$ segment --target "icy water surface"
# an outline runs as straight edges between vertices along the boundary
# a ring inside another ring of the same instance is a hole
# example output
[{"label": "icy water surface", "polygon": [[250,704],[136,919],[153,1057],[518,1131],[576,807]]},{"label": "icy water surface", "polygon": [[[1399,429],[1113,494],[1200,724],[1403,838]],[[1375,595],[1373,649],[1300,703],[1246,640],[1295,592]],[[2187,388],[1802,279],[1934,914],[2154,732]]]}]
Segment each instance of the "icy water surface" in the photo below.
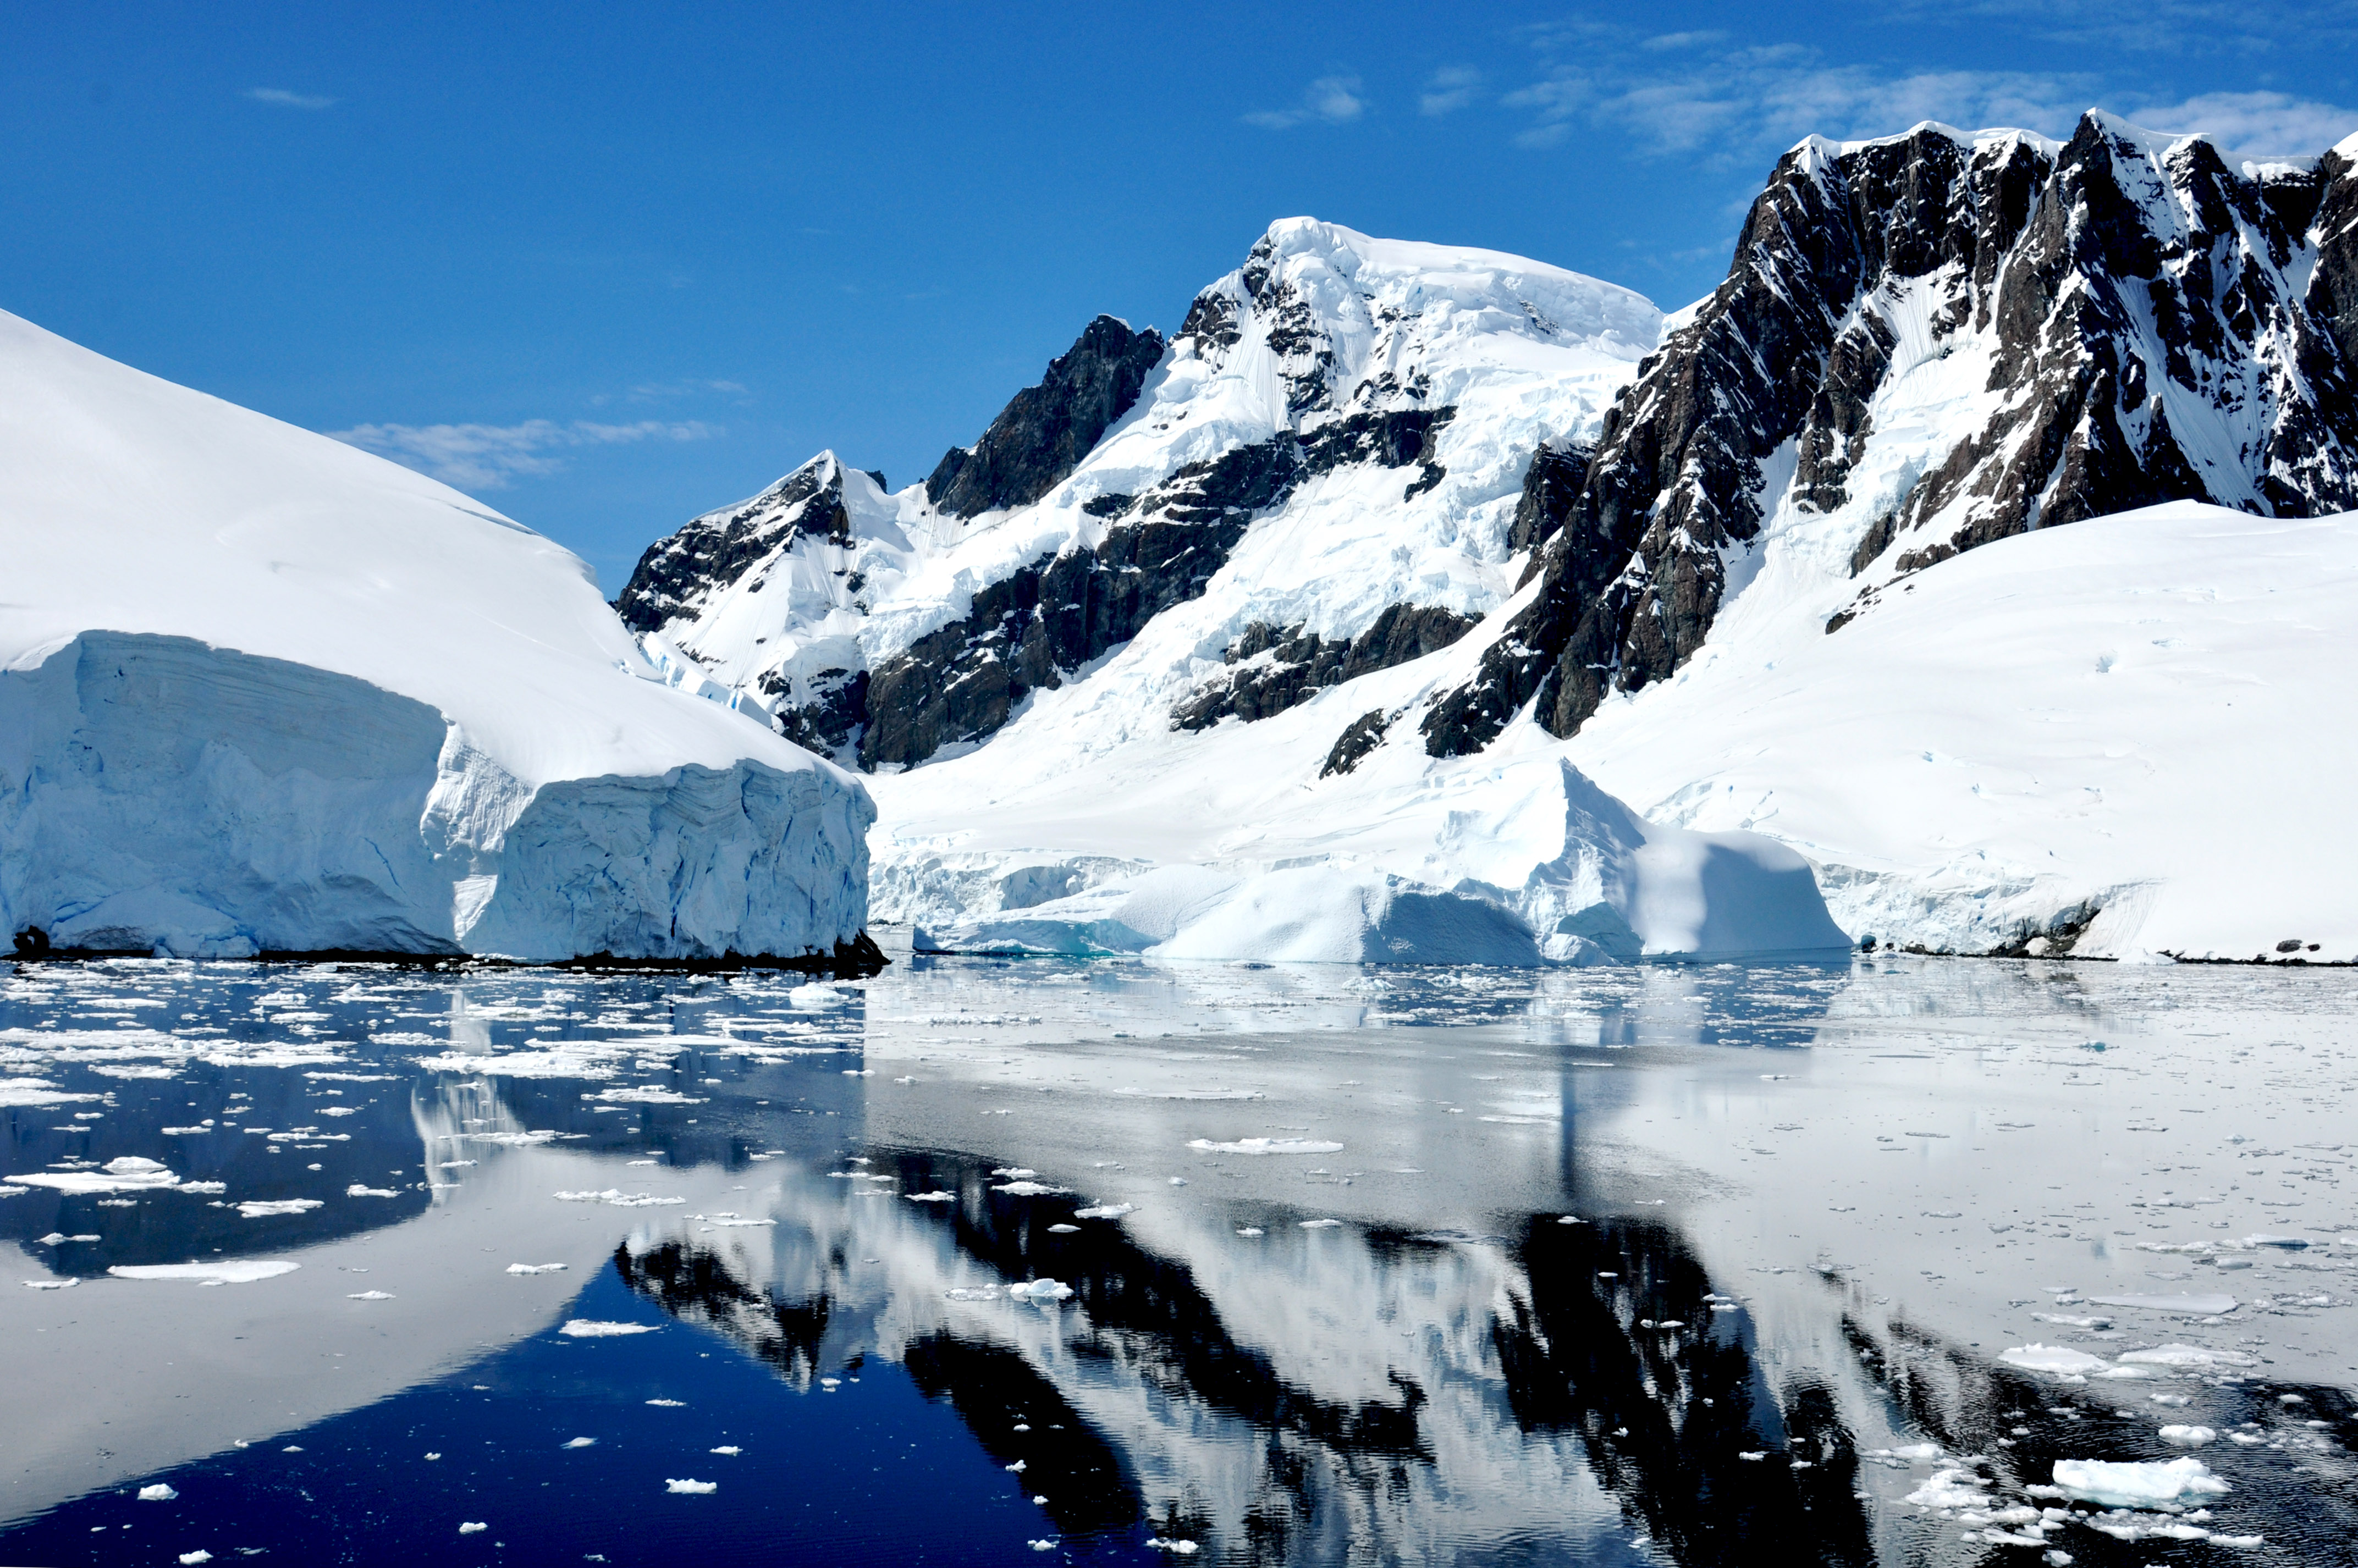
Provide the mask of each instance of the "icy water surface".
[{"label": "icy water surface", "polygon": [[1852,967],[1533,972],[903,961],[870,982],[133,962],[28,967],[0,976],[0,1563],[2169,1563],[2357,1562],[2357,1207],[2353,976],[1887,958]]}]

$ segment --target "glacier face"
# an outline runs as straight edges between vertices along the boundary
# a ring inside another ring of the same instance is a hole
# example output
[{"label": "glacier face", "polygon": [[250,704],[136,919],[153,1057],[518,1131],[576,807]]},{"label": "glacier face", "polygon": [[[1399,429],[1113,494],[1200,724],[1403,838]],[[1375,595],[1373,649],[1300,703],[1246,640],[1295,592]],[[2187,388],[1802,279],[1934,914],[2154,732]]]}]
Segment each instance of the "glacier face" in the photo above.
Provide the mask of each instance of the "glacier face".
[{"label": "glacier face", "polygon": [[407,470],[106,361],[16,319],[0,314],[0,541],[10,561],[10,601],[0,607],[0,921],[65,948],[222,956],[342,949],[557,959],[596,954],[675,959],[742,954],[831,959],[861,941],[871,804],[860,783],[728,708],[672,687],[600,600],[582,563],[546,539]]}]

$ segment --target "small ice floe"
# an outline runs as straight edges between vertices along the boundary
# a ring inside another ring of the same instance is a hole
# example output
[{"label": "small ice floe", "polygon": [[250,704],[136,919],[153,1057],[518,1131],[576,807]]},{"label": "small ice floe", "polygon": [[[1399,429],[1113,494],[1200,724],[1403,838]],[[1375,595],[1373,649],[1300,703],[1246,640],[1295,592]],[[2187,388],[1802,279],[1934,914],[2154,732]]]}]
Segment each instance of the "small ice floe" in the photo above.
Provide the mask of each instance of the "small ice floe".
[{"label": "small ice floe", "polygon": [[143,1487],[137,1492],[137,1501],[170,1501],[176,1499],[179,1494],[168,1484],[157,1483]]},{"label": "small ice floe", "polygon": [[315,1199],[290,1199],[273,1201],[243,1201],[235,1206],[243,1217],[252,1218],[297,1215],[324,1206],[323,1201]]},{"label": "small ice floe", "polygon": [[1736,1456],[1742,1461],[1758,1463],[1765,1461],[1768,1455],[1766,1451],[1739,1451]]},{"label": "small ice floe", "polygon": [[386,1301],[395,1299],[391,1293],[380,1291],[372,1290],[365,1292],[347,1294],[346,1299],[360,1301]]},{"label": "small ice floe", "polygon": [[481,1532],[487,1530],[488,1523],[481,1521],[462,1521],[459,1527],[459,1533],[465,1535]]},{"label": "small ice floe", "polygon": [[202,1564],[212,1560],[212,1555],[208,1550],[199,1549],[188,1552],[178,1554],[177,1561],[180,1563],[186,1565]]},{"label": "small ice floe", "polygon": [[2035,1320],[2062,1326],[2095,1330],[2110,1329],[2114,1321],[2110,1316],[2101,1315],[2079,1316],[2034,1313],[2029,1315]]},{"label": "small ice floe", "polygon": [[227,1184],[218,1181],[191,1181],[179,1184],[174,1190],[182,1193],[196,1195],[220,1195],[225,1192]]},{"label": "small ice floe", "polygon": [[1262,1137],[1250,1137],[1229,1141],[1217,1141],[1206,1139],[1193,1140],[1185,1146],[1197,1152],[1248,1155],[1321,1155],[1343,1152],[1345,1146],[1338,1142],[1308,1139],[1277,1139]]},{"label": "small ice floe", "polygon": [[536,1264],[513,1263],[507,1267],[505,1271],[512,1275],[530,1276],[566,1271],[568,1265],[561,1262]]},{"label": "small ice floe", "polygon": [[600,1102],[622,1104],[670,1105],[698,1105],[707,1103],[703,1098],[688,1097],[671,1089],[656,1086],[639,1086],[601,1090],[597,1097]]},{"label": "small ice floe", "polygon": [[10,1184],[22,1186],[45,1186],[69,1195],[82,1195],[175,1187],[179,1178],[161,1162],[139,1157],[126,1156],[114,1159],[99,1169],[92,1169],[12,1174],[7,1179]]},{"label": "small ice floe", "polygon": [[395,1198],[401,1195],[396,1189],[372,1188],[361,1184],[352,1184],[346,1188],[345,1196],[352,1197]]},{"label": "small ice floe", "polygon": [[644,1400],[645,1405],[657,1408],[685,1408],[685,1401],[659,1398]]},{"label": "small ice floe", "polygon": [[2161,1427],[2158,1434],[2161,1441],[2173,1446],[2191,1448],[2202,1446],[2215,1440],[2218,1434],[2214,1429],[2207,1426],[2192,1424],[2169,1424]]},{"label": "small ice floe", "polygon": [[1073,1288],[1052,1278],[1042,1279],[1009,1285],[1005,1292],[1010,1298],[1042,1303],[1055,1303],[1067,1299],[1075,1293]]},{"label": "small ice floe", "polygon": [[1021,1474],[1028,1468],[1028,1461],[1020,1460],[1007,1465],[1002,1468],[1011,1473]]},{"label": "small ice floe", "polygon": [[240,1284],[275,1278],[295,1271],[301,1265],[287,1260],[241,1260],[168,1265],[116,1265],[107,1271],[112,1277],[129,1280],[161,1281],[184,1280],[211,1284]]},{"label": "small ice floe", "polygon": [[1263,1228],[1259,1227],[1244,1227],[1237,1228],[1236,1232],[1239,1237],[1252,1238],[1262,1237],[1265,1233]]},{"label": "small ice floe", "polygon": [[1187,1179],[1181,1176],[1173,1176],[1168,1179],[1168,1184],[1174,1187],[1183,1187],[1188,1184]]},{"label": "small ice floe", "polygon": [[945,1203],[956,1201],[957,1195],[952,1192],[938,1190],[921,1194],[908,1194],[903,1195],[910,1201],[924,1203]]},{"label": "small ice floe", "polygon": [[1003,1298],[1006,1292],[997,1284],[987,1284],[971,1287],[951,1287],[944,1292],[945,1298],[951,1301],[968,1303],[996,1301]]},{"label": "small ice floe", "polygon": [[1060,1195],[1068,1190],[1029,1180],[1018,1179],[995,1186],[991,1190],[1011,1195],[1027,1197]]},{"label": "small ice floe", "polygon": [[585,1436],[577,1436],[560,1446],[567,1450],[574,1450],[595,1445],[598,1440]]},{"label": "small ice floe", "polygon": [[1306,1229],[1337,1227],[1344,1223],[1338,1219],[1328,1217],[1312,1219],[1299,1222],[1299,1227]]},{"label": "small ice floe", "polygon": [[1151,1539],[1145,1543],[1148,1548],[1178,1555],[1194,1555],[1201,1550],[1198,1542],[1183,1539],[1156,1537]]},{"label": "small ice floe", "polygon": [[666,1493],[677,1495],[705,1495],[717,1491],[717,1483],[694,1479],[666,1478]]},{"label": "small ice floe", "polygon": [[597,1203],[621,1207],[634,1207],[683,1206],[687,1200],[681,1196],[660,1197],[643,1194],[632,1195],[610,1188],[602,1191],[557,1192],[552,1195],[558,1201]]},{"label": "small ice floe", "polygon": [[1081,1227],[1077,1226],[1063,1223],[1052,1224],[1047,1228],[1050,1234],[1070,1234],[1078,1233]]},{"label": "small ice floe", "polygon": [[1906,1500],[1922,1507],[1933,1509],[1987,1509],[1993,1501],[1979,1477],[1969,1468],[1952,1465],[1937,1469],[1929,1479],[1909,1494]]},{"label": "small ice floe", "polygon": [[2230,1490],[2228,1483],[2215,1476],[2202,1462],[2189,1456],[2164,1462],[2110,1462],[2092,1460],[2057,1460],[2053,1465],[2053,1485],[2071,1498],[2118,1509],[2170,1509],[2223,1495]]},{"label": "small ice floe", "polygon": [[1560,1225],[1575,1225],[1584,1223],[1579,1217],[1567,1214],[1558,1217],[1556,1223]]},{"label": "small ice floe", "polygon": [[1076,1219],[1118,1219],[1134,1211],[1134,1206],[1125,1203],[1118,1203],[1077,1208],[1073,1212]]},{"label": "small ice floe", "polygon": [[2258,1364],[2256,1358],[2244,1353],[2191,1346],[2173,1344],[2125,1353],[2117,1358],[2125,1363],[2180,1369],[2200,1369],[2220,1366],[2248,1368]]},{"label": "small ice floe", "polygon": [[[1046,1552],[1055,1550],[1057,1543],[1054,1539],[1030,1539],[1027,1543],[1034,1552]],[[1044,1501],[1040,1498],[1034,1498],[1035,1502]]]},{"label": "small ice floe", "polygon": [[712,1447],[708,1451],[712,1454],[728,1456],[736,1456],[741,1454],[741,1448],[738,1445],[731,1444]]},{"label": "small ice floe", "polygon": [[2233,1296],[2224,1294],[2179,1294],[2173,1295],[2128,1293],[2125,1294],[2092,1294],[2086,1300],[2094,1305],[2169,1312],[2190,1316],[2217,1316],[2234,1311],[2240,1303]]},{"label": "small ice floe", "polygon": [[2035,1343],[2004,1350],[1998,1358],[2005,1363],[2028,1370],[2084,1375],[2110,1370],[2110,1364],[2103,1357],[2066,1346],[2052,1346]]},{"label": "small ice floe", "polygon": [[586,1338],[623,1336],[657,1331],[660,1325],[572,1318],[560,1326],[557,1333],[570,1337]]}]

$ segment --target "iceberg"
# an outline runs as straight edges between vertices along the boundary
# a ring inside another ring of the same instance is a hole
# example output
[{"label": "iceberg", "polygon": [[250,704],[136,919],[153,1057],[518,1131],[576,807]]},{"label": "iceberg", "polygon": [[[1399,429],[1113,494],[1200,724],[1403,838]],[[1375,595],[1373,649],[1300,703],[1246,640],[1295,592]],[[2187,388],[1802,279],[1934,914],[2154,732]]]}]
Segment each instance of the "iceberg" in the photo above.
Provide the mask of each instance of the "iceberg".
[{"label": "iceberg", "polygon": [[0,916],[20,947],[221,957],[319,951],[496,956],[523,960],[755,957],[839,965],[864,957],[870,796],[858,780],[774,734],[759,708],[713,699],[654,661],[600,599],[586,564],[556,544],[445,486],[369,454],[120,365],[0,312],[0,544],[10,564],[0,615]]}]

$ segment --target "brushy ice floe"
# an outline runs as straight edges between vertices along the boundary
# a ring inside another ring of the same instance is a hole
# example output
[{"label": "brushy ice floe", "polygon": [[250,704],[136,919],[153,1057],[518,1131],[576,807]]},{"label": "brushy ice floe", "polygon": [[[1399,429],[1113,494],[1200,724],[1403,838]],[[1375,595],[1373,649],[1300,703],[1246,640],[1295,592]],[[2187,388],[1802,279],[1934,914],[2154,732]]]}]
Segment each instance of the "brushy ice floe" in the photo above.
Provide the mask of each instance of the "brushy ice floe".
[{"label": "brushy ice floe", "polygon": [[1192,1140],[1186,1147],[1198,1152],[1253,1155],[1313,1155],[1342,1152],[1345,1146],[1338,1142],[1307,1139],[1276,1139],[1261,1137],[1251,1137],[1229,1141],[1217,1141],[1206,1139]]},{"label": "brushy ice floe", "polygon": [[2071,1498],[2112,1508],[2149,1509],[2174,1507],[2227,1494],[2231,1487],[2199,1459],[2183,1457],[2163,1462],[2111,1462],[2093,1460],[2057,1460],[2053,1467],[2054,1485]]},{"label": "brushy ice floe", "polygon": [[108,1268],[110,1276],[128,1280],[162,1281],[183,1280],[219,1284],[239,1284],[276,1278],[297,1271],[301,1265],[288,1260],[241,1260],[166,1265],[118,1265]]}]

